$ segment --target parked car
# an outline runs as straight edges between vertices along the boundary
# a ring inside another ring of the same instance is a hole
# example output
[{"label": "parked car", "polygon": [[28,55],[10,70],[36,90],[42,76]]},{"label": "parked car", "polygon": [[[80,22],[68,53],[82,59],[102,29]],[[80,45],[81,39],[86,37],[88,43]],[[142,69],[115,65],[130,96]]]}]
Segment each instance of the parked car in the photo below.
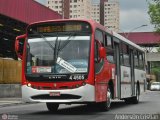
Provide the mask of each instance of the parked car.
[{"label": "parked car", "polygon": [[153,82],[152,84],[151,82],[150,90],[158,90],[156,91],[160,90],[160,82]]}]

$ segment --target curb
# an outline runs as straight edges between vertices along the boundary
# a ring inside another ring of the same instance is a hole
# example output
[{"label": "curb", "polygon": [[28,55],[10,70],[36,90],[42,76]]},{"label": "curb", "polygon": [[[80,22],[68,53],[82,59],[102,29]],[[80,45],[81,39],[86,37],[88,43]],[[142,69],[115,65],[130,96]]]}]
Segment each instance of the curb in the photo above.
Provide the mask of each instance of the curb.
[{"label": "curb", "polygon": [[12,106],[21,104],[25,104],[26,103],[22,101],[22,98],[0,98],[0,108],[3,107]]}]

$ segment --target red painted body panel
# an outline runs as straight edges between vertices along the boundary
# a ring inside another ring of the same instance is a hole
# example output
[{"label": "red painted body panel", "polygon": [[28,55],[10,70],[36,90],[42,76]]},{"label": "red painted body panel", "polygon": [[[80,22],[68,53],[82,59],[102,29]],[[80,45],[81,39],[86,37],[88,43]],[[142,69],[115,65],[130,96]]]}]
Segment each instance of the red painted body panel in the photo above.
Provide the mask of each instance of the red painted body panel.
[{"label": "red painted body panel", "polygon": [[32,88],[43,90],[57,90],[68,89],[72,89],[80,87],[86,84],[84,84],[83,85],[84,81],[77,81],[75,82],[62,82],[64,83],[60,82],[61,83],[57,82],[52,83],[48,82],[28,82],[30,83]]},{"label": "red painted body panel", "polygon": [[[55,22],[68,21],[82,21],[90,23],[90,24],[92,28],[92,37],[91,41],[90,56],[90,61],[88,79],[85,80],[85,83],[95,86],[95,102],[99,102],[106,101],[107,89],[109,80],[112,78],[112,68],[116,67],[115,66],[114,64],[110,64],[105,58],[104,60],[104,64],[103,68],[99,74],[95,75],[95,68],[94,63],[95,65],[94,56],[94,48],[95,42],[94,38],[95,34],[94,33],[96,29],[97,28],[98,28],[105,31],[105,29],[102,25],[98,24],[91,20],[59,20]],[[72,82],[66,82],[56,83],[36,82],[28,82],[30,83],[32,88],[41,89],[45,89],[45,87],[50,87],[47,89],[64,89],[65,87],[69,89],[76,88],[76,85],[80,86],[79,87],[84,85],[84,82],[82,81],[76,81]],[[28,83],[25,77],[25,62],[26,54],[25,50],[26,48],[26,44],[25,42],[24,50],[22,66],[22,85],[24,85],[28,84]],[[46,21],[49,22],[53,22],[56,20],[51,20],[53,21]],[[38,22],[36,23],[32,23],[34,24],[38,24]],[[111,35],[111,32],[110,33]]]},{"label": "red painted body panel", "polygon": [[[99,74],[96,74],[95,78],[96,80],[95,84],[96,88],[96,93],[95,91],[96,97],[96,102],[99,102],[106,101],[106,100],[107,96],[106,98],[107,93],[106,93],[107,91],[109,79],[110,81],[112,77],[112,68],[115,68],[115,65],[114,64],[110,64],[107,60],[104,60],[104,64],[103,68]],[[113,82],[114,84],[114,79]]]},{"label": "red painted body panel", "polygon": [[11,17],[12,18],[25,23],[29,24],[33,22],[46,20],[53,19],[61,19],[62,17],[61,15],[54,11],[44,6],[33,0],[0,0],[0,14]]}]

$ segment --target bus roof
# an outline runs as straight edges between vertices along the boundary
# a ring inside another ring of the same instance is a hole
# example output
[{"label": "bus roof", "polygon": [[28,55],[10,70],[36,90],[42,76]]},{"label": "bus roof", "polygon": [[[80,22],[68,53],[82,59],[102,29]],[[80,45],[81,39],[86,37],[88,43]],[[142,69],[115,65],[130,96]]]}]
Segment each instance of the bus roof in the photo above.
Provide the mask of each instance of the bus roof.
[{"label": "bus roof", "polygon": [[110,29],[103,28],[105,27],[91,19],[54,19],[56,20],[52,20],[40,21],[34,22],[30,24],[29,25],[29,26],[35,24],[41,23],[52,22],[61,22],[65,21],[63,22],[68,21],[76,21],[89,22],[87,23],[91,24],[92,28],[94,29],[98,28],[102,30],[107,32],[108,33],[112,35],[112,31],[108,30]]},{"label": "bus roof", "polygon": [[126,43],[127,43],[132,46],[138,49],[139,50],[140,50],[144,52],[144,51],[141,47],[134,43],[129,40],[121,35],[115,32],[113,32],[113,36],[117,38]]},{"label": "bus roof", "polygon": [[98,28],[110,34],[124,42],[127,43],[132,46],[142,51],[144,51],[142,48],[129,40],[121,35],[115,32],[111,31],[110,30],[106,28],[102,25],[98,23],[93,20],[81,19],[54,19],[56,20],[51,20],[41,21],[35,22],[30,24],[29,26],[33,24],[43,23],[50,22],[61,22],[65,21],[63,22],[68,21],[79,21],[86,22],[90,23],[93,29],[96,30],[94,29]]}]

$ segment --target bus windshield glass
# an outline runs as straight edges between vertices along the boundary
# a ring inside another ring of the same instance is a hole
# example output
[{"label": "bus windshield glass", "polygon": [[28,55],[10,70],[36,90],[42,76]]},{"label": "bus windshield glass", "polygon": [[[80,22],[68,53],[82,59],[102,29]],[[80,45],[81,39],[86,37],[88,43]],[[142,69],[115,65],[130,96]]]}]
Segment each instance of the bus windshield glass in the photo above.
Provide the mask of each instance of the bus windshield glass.
[{"label": "bus windshield glass", "polygon": [[[90,44],[91,38],[91,33],[89,29],[89,25],[87,24],[81,24],[76,28],[77,23],[71,27],[76,27],[74,28],[69,28],[69,25],[67,24],[68,25],[67,32],[64,26],[60,24],[53,28],[54,25],[50,26],[50,30],[43,30],[46,29],[46,24],[45,26],[37,27],[30,28],[30,32],[28,32],[27,49],[26,74],[61,74],[82,73],[88,73],[89,59]],[[79,30],[85,27],[86,27],[87,31]],[[57,29],[59,28],[60,30]]]}]

